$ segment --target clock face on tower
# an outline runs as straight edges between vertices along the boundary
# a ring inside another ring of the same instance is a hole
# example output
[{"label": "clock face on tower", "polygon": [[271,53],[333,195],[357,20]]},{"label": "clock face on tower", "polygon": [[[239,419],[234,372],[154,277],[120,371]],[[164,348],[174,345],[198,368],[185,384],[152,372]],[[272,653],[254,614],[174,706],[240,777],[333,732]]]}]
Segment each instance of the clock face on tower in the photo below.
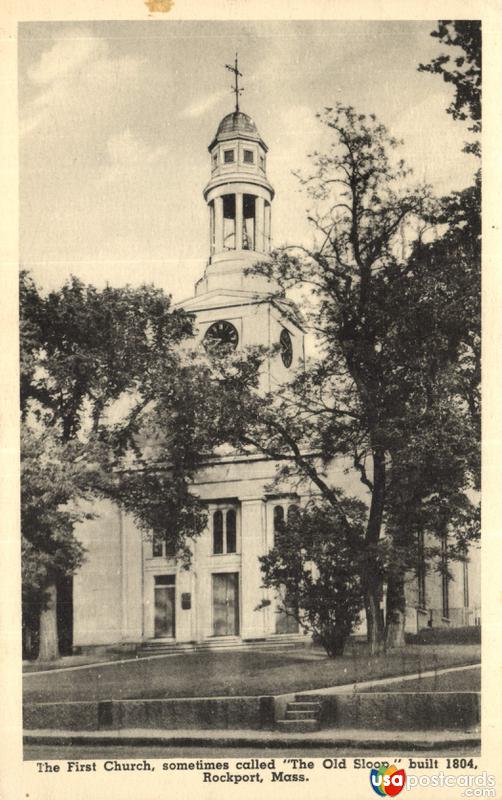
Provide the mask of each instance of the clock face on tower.
[{"label": "clock face on tower", "polygon": [[286,329],[282,329],[280,336],[281,357],[283,362],[284,366],[288,368],[291,366],[293,354],[293,349],[291,337],[289,333]]},{"label": "clock face on tower", "polygon": [[211,325],[207,330],[204,337],[204,344],[211,346],[224,346],[229,349],[233,350],[237,347],[238,341],[238,333],[235,327],[230,322],[223,320],[219,320]]}]

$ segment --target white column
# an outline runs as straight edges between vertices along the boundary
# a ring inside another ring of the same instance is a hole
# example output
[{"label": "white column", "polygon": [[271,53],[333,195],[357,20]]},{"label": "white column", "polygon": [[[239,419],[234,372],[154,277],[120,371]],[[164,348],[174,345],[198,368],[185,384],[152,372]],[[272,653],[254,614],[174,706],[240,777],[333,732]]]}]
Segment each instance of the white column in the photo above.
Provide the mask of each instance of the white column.
[{"label": "white column", "polygon": [[220,253],[223,249],[223,197],[216,197],[214,201],[214,213],[215,235],[215,253]]},{"label": "white column", "polygon": [[210,255],[214,254],[215,248],[215,215],[214,202],[209,203],[210,217]]},{"label": "white column", "polygon": [[265,207],[265,246],[264,248],[265,252],[269,252],[271,245],[271,207],[269,203]]},{"label": "white column", "polygon": [[243,246],[243,197],[242,193],[236,193],[235,198],[235,250],[241,250]]},{"label": "white column", "polygon": [[257,196],[255,199],[255,249],[259,252],[265,252],[265,209],[264,198]]},{"label": "white column", "polygon": [[265,506],[263,499],[255,499],[243,500],[241,506],[241,638],[258,638],[266,636],[265,617],[264,610],[255,610],[257,606],[265,596],[265,591],[261,588],[262,576],[258,557],[265,554],[266,546],[266,531]]}]

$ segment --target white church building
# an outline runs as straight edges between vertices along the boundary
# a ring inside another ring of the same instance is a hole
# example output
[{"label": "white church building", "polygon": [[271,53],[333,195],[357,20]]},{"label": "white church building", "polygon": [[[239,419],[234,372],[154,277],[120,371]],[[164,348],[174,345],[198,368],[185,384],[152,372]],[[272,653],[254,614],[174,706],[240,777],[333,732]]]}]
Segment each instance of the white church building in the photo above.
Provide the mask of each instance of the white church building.
[{"label": "white church building", "polygon": [[[258,558],[273,546],[274,527],[291,506],[305,499],[286,486],[271,490],[277,463],[259,455],[245,457],[230,455],[212,460],[199,470],[193,489],[208,505],[208,529],[194,541],[191,568],[185,570],[165,547],[146,540],[131,519],[111,504],[99,504],[96,517],[83,523],[76,532],[87,550],[87,560],[73,579],[73,650],[97,647],[182,646],[197,643],[233,645],[252,640],[286,641],[304,638],[295,621],[279,610],[272,592],[263,588]],[[204,192],[210,219],[210,253],[205,272],[195,287],[194,296],[180,305],[195,315],[199,341],[207,337],[231,343],[236,348],[253,345],[280,346],[269,359],[264,380],[269,391],[286,379],[304,362],[304,334],[302,323],[285,297],[274,297],[275,288],[265,277],[246,274],[246,268],[266,258],[271,248],[271,221],[274,190],[267,178],[267,147],[251,118],[237,109],[223,118],[209,147],[211,175]],[[479,578],[476,561],[469,564],[452,564],[453,580],[425,574],[408,584],[407,630],[414,631],[424,626],[475,624],[479,611]],[[337,484],[353,493],[354,488],[340,466]]]}]

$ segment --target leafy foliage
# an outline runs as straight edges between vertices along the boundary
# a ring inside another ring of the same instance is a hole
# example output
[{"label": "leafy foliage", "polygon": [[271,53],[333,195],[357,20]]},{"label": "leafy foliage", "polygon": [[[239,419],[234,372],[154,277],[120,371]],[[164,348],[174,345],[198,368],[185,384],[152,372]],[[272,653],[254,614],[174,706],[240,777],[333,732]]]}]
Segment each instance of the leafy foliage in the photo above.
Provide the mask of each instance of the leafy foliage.
[{"label": "leafy foliage", "polygon": [[74,525],[83,519],[85,515],[69,505],[76,497],[85,497],[89,489],[89,476],[86,468],[78,459],[78,448],[71,444],[63,445],[55,438],[50,430],[35,431],[23,424],[21,450],[21,510],[23,589],[26,597],[33,601],[34,597],[41,599],[47,581],[56,576],[72,574],[82,563],[84,551],[73,535]]},{"label": "leafy foliage", "polygon": [[[441,75],[444,81],[453,85],[455,91],[453,99],[446,111],[456,120],[471,120],[472,124],[469,130],[476,134],[481,132],[481,93],[482,71],[481,48],[481,22],[477,20],[440,20],[436,30],[430,34],[449,47],[458,48],[455,56],[444,54],[435,58],[428,64],[419,66],[419,70]],[[480,155],[479,142],[466,144],[465,151]]]},{"label": "leafy foliage", "polygon": [[[318,247],[312,251],[292,246],[274,254],[273,263],[259,265],[259,271],[277,279],[284,289],[293,287],[308,292],[310,303],[307,320],[316,337],[318,355],[291,384],[276,391],[261,410],[252,409],[252,440],[268,454],[289,461],[284,473],[297,471],[310,479],[342,520],[344,515],[337,495],[336,470],[326,469],[330,462],[353,469],[368,492],[362,575],[370,640],[374,648],[384,638],[378,611],[383,581],[403,580],[407,570],[417,565],[417,530],[428,532],[442,541],[447,527],[452,533],[451,555],[459,556],[461,544],[478,535],[476,506],[468,497],[478,484],[479,427],[472,423],[479,411],[479,212],[476,188],[438,202],[426,186],[412,184],[410,172],[397,154],[399,144],[374,117],[357,113],[352,107],[326,108],[319,120],[333,132],[332,144],[325,153],[312,153],[312,174],[299,177],[314,204],[309,216],[318,233]],[[405,601],[401,590],[389,594]]]},{"label": "leafy foliage", "polygon": [[312,503],[289,514],[287,522],[277,527],[272,550],[260,559],[264,580],[264,586],[274,588],[283,599],[283,611],[294,616],[304,629],[313,634],[331,657],[342,655],[345,643],[359,619],[363,604],[363,593],[360,576],[363,553],[365,507],[362,503],[346,498],[338,491],[339,502],[343,507],[345,516],[351,523],[349,528],[341,524],[339,518],[327,502]]},{"label": "leafy foliage", "polygon": [[62,444],[50,429],[35,429],[23,421],[21,427],[21,532],[23,625],[27,655],[32,655],[38,640],[39,619],[41,611],[47,608],[50,598],[49,589],[66,576],[72,575],[81,565],[85,556],[84,548],[74,535],[75,525],[85,519],[87,515],[77,507],[78,501],[89,497],[89,491],[92,481],[88,466],[80,458],[80,446],[74,442]]},{"label": "leafy foliage", "polygon": [[171,309],[170,299],[160,290],[150,286],[117,288],[107,287],[101,291],[73,277],[59,290],[51,292],[46,298],[41,297],[28,273],[22,272],[20,286],[23,378],[22,384],[21,405],[24,411],[31,400],[39,401],[48,424],[57,428],[62,440],[67,441],[77,436],[86,424],[84,434],[97,431],[106,411],[126,393],[136,392],[134,408],[129,411],[129,422],[133,421],[155,394],[159,370],[176,366],[178,344],[192,334],[192,319],[182,311]]},{"label": "leafy foliage", "polygon": [[[20,288],[21,312],[21,406],[23,422],[23,444],[22,457],[24,592],[26,601],[43,611],[45,591],[60,578],[75,573],[85,555],[74,534],[75,525],[86,517],[77,504],[83,499],[100,496],[110,498],[134,516],[139,526],[150,534],[170,539],[183,557],[188,558],[187,538],[198,535],[204,526],[205,512],[199,500],[188,491],[199,456],[212,448],[212,434],[206,437],[200,414],[197,366],[182,347],[192,336],[192,318],[181,310],[171,309],[170,299],[153,287],[96,290],[73,277],[61,289],[42,296],[28,274],[22,272]],[[149,434],[157,438],[157,449]]]}]

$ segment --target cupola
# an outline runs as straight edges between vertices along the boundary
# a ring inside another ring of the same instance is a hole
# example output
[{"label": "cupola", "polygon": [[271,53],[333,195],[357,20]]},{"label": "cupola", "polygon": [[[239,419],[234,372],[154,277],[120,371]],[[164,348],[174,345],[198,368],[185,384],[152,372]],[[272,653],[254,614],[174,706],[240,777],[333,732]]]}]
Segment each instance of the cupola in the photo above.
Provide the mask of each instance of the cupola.
[{"label": "cupola", "polygon": [[261,136],[253,119],[239,108],[238,66],[236,60],[235,67],[228,67],[235,75],[236,106],[234,111],[223,117],[208,148],[211,161],[211,177],[203,192],[204,198],[209,208],[210,232],[210,254],[205,276],[196,288],[197,294],[216,288],[216,276],[225,277],[225,288],[254,288],[259,291],[271,291],[272,287],[266,279],[253,276],[255,280],[246,280],[245,270],[254,263],[265,260],[271,249],[271,205],[275,192],[267,179],[266,170],[267,147]]}]

